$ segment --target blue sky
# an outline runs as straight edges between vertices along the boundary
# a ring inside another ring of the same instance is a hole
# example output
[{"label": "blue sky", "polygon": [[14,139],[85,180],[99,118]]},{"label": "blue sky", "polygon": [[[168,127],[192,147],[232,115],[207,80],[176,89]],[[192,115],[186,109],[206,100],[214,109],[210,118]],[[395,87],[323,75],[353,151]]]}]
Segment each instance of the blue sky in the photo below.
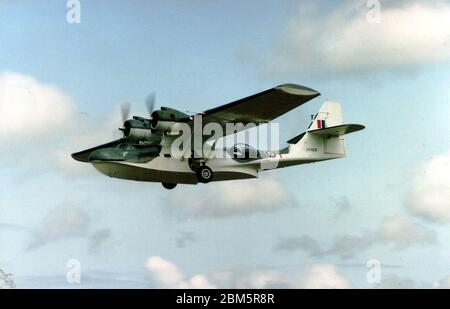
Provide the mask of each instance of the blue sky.
[{"label": "blue sky", "polygon": [[[441,174],[449,169],[449,116],[450,50],[449,3],[445,1],[381,2],[381,23],[367,23],[365,2],[283,1],[210,2],[194,1],[81,1],[81,24],[68,24],[66,1],[1,1],[0,6],[0,116],[3,123],[0,186],[0,269],[13,273],[18,287],[187,287],[206,286],[231,287],[310,287],[445,286],[450,282],[448,269],[449,179]],[[118,106],[125,101],[133,102],[132,113],[142,113],[145,96],[155,90],[158,104],[196,113],[289,81],[319,90],[323,95],[279,119],[282,142],[306,130],[309,116],[317,111],[325,99],[342,102],[345,121],[365,124],[367,129],[346,139],[348,155],[345,159],[266,172],[259,179],[235,183],[177,187],[176,191],[164,191],[159,184],[128,182],[101,176],[91,167],[71,160],[69,153],[111,140],[120,122]],[[67,260],[79,259],[83,273],[80,285],[66,283]],[[366,282],[367,260],[378,259],[382,266],[382,281],[379,285]],[[225,193],[252,197],[240,203]],[[225,215],[213,215],[205,209],[226,209]]]}]

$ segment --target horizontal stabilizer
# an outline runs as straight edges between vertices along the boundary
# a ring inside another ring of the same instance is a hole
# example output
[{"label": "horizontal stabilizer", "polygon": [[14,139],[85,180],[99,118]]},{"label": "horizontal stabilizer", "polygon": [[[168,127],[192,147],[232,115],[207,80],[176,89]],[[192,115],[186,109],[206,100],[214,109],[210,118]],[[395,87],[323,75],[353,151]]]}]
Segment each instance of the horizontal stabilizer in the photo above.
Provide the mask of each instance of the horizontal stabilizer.
[{"label": "horizontal stabilizer", "polygon": [[318,129],[309,131],[309,133],[321,135],[334,136],[338,136],[347,134],[359,131],[364,129],[366,127],[365,126],[358,124],[347,124],[343,125],[339,125],[320,129]]}]

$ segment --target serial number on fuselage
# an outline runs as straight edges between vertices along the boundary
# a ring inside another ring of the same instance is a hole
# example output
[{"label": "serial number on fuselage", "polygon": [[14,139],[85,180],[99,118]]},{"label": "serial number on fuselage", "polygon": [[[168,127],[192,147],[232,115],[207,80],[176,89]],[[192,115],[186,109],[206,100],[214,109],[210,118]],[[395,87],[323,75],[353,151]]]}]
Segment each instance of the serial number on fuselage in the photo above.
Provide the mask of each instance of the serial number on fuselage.
[{"label": "serial number on fuselage", "polygon": [[308,152],[317,152],[318,150],[318,148],[305,148],[305,151]]}]

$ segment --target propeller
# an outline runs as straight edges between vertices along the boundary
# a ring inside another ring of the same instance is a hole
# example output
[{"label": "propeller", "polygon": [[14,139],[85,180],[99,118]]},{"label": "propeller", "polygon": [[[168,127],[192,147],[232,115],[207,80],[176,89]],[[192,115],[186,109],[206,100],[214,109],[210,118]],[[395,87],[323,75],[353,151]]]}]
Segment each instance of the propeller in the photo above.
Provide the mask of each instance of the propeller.
[{"label": "propeller", "polygon": [[[145,103],[148,114],[149,115],[149,119],[151,119],[151,114],[153,113],[155,105],[155,93],[153,92],[146,97]],[[124,102],[121,106],[121,112],[122,122],[124,123],[128,118],[130,113],[131,105],[129,102]]]},{"label": "propeller", "polygon": [[129,102],[123,102],[125,103],[121,104],[121,111],[122,123],[123,123],[128,119],[130,111],[131,105]]},{"label": "propeller", "polygon": [[[146,97],[145,103],[148,114],[150,119],[155,107],[155,93],[153,92]],[[120,109],[121,113],[122,123],[125,123],[129,118],[129,116],[131,108],[131,103],[127,102],[125,102],[121,104]],[[121,130],[119,131],[125,132],[125,127],[122,127],[118,129]]]},{"label": "propeller", "polygon": [[155,99],[155,94],[156,93],[152,92],[147,97],[145,102],[148,114],[150,119],[151,119],[151,116],[154,110],[155,103],[156,97]]}]

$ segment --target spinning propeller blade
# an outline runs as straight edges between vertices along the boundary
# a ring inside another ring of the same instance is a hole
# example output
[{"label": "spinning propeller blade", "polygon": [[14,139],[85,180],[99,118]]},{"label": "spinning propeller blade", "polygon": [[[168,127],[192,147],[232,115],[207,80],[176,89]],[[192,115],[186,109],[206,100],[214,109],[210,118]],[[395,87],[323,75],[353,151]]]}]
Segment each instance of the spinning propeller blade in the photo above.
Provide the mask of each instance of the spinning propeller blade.
[{"label": "spinning propeller blade", "polygon": [[130,111],[131,105],[129,102],[126,102],[121,105],[121,111],[122,123],[123,123],[128,119]]},{"label": "spinning propeller blade", "polygon": [[149,117],[150,118],[151,118],[151,114],[153,113],[155,105],[155,94],[156,93],[152,92],[147,97],[145,102],[147,110]]}]

